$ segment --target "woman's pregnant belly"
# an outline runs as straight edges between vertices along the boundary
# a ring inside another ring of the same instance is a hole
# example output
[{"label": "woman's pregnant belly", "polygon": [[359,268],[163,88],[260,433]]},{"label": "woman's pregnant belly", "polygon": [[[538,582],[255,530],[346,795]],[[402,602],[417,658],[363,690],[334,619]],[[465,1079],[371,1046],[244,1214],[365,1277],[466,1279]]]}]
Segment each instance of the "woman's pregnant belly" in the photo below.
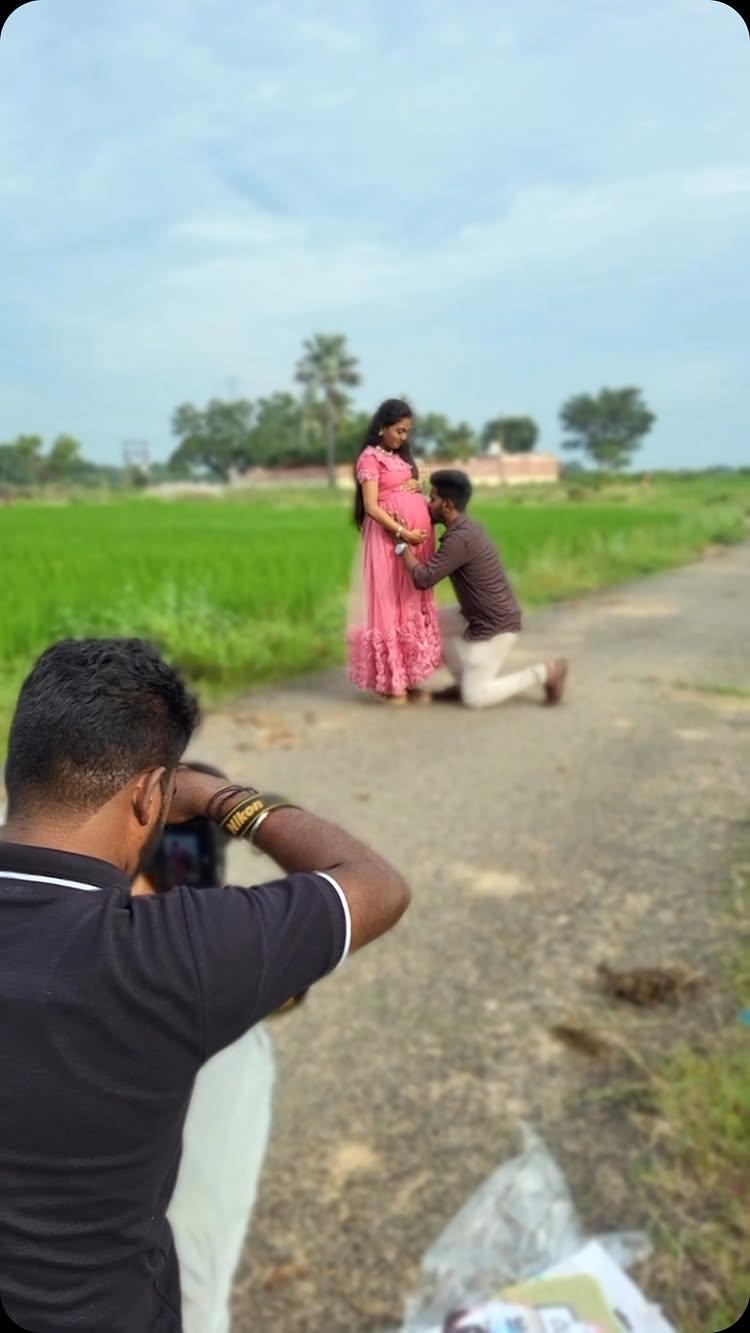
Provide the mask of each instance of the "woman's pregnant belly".
[{"label": "woman's pregnant belly", "polygon": [[397,489],[392,489],[380,494],[379,501],[381,507],[391,514],[398,517],[410,529],[422,529],[429,532],[432,525],[428,506],[425,497],[419,492],[401,491]]}]

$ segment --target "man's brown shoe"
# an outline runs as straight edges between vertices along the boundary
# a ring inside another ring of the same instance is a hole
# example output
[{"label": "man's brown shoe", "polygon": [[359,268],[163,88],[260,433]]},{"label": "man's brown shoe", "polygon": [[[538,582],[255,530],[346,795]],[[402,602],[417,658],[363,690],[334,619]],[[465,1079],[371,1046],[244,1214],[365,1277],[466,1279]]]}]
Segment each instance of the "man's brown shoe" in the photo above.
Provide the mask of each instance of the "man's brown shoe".
[{"label": "man's brown shoe", "polygon": [[566,658],[559,658],[553,660],[548,670],[547,680],[544,685],[545,695],[545,702],[549,705],[558,704],[562,699],[569,668],[569,664]]}]

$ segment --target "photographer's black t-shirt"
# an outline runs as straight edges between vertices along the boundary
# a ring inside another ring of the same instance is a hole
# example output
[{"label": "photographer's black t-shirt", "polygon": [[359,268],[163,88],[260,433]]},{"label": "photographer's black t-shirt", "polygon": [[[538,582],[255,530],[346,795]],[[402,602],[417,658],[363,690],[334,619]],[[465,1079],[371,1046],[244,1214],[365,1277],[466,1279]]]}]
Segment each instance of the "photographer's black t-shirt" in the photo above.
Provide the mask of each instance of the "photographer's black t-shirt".
[{"label": "photographer's black t-shirt", "polygon": [[194,1079],[200,1065],[282,1004],[334,969],[349,948],[349,913],[341,890],[327,875],[295,874],[256,888],[178,889],[156,897],[131,897],[127,877],[111,865],[93,858],[0,842],[0,1300],[11,1320],[35,1333],[181,1333],[179,1273],[166,1213],[179,1165],[182,1131]]}]

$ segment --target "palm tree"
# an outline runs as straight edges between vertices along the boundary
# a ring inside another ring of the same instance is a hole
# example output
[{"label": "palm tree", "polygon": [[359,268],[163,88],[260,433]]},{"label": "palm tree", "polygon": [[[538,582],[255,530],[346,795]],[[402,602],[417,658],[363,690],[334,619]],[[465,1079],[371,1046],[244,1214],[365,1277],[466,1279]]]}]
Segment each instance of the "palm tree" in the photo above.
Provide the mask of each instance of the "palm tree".
[{"label": "palm tree", "polygon": [[296,367],[295,378],[303,387],[303,397],[308,410],[317,405],[319,393],[322,397],[326,442],[326,458],[329,486],[336,487],[335,456],[335,441],[342,416],[348,404],[347,387],[358,385],[361,381],[357,359],[347,351],[345,335],[317,333],[303,343],[303,355]]}]

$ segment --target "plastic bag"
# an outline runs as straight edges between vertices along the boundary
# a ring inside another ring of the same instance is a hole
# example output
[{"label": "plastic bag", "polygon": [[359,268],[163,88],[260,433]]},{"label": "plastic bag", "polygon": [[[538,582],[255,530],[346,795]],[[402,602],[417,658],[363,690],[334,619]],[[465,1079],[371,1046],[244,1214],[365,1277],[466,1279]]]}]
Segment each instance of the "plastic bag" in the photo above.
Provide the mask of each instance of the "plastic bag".
[{"label": "plastic bag", "polygon": [[[406,1317],[401,1333],[424,1333],[441,1325],[449,1311],[469,1308],[491,1297],[502,1288],[534,1276],[581,1248],[586,1240],[564,1176],[539,1135],[527,1125],[522,1125],[523,1147],[520,1155],[502,1164],[478,1188],[425,1253],[422,1263],[424,1279],[421,1289],[406,1302]],[[604,1235],[597,1239],[622,1268],[648,1256],[651,1246],[644,1232]]]}]

